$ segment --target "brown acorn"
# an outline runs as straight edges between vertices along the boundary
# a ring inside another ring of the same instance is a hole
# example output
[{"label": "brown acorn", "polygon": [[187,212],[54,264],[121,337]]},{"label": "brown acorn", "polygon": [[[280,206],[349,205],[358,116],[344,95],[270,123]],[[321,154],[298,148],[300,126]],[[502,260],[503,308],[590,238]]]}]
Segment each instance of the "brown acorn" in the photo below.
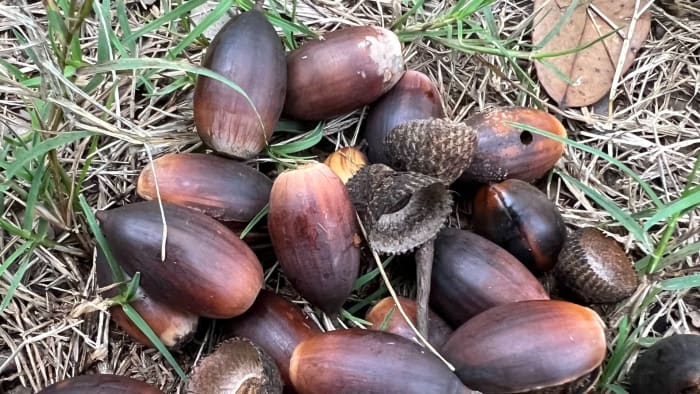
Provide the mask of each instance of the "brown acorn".
[{"label": "brown acorn", "polygon": [[93,374],[89,375],[81,375],[62,380],[46,387],[36,394],[136,394],[165,394],[161,390],[151,385],[139,380],[125,376],[109,374]]},{"label": "brown acorn", "polygon": [[532,270],[540,273],[550,271],[554,266],[566,237],[566,229],[564,221],[556,205],[540,190],[527,182],[517,179],[510,179],[500,183],[483,186],[479,189],[474,199],[473,219],[475,232],[498,244],[516,257]]},{"label": "brown acorn", "polygon": [[287,67],[288,83],[284,113],[290,117],[301,120],[324,120],[353,111],[373,102],[393,87],[404,74],[405,68],[400,40],[392,31],[374,26],[348,26],[332,32],[325,33],[322,38],[306,42],[287,55]]},{"label": "brown acorn", "polygon": [[632,368],[630,375],[630,394],[666,393],[671,394],[687,394],[700,392],[700,335],[694,334],[677,334],[662,339],[641,353]]},{"label": "brown acorn", "polygon": [[515,178],[530,182],[540,179],[552,168],[564,153],[565,144],[538,134],[512,126],[507,122],[520,123],[563,137],[567,136],[565,128],[555,117],[541,110],[519,107],[502,107],[479,113],[463,121],[477,131],[477,145],[472,162],[459,179],[467,181],[475,181],[485,183],[502,181]]},{"label": "brown acorn", "polygon": [[444,228],[435,241],[435,257],[431,285],[430,304],[436,312],[455,328],[484,311],[496,306],[526,300],[547,300],[549,296],[541,284],[524,265],[502,248],[488,240],[470,231],[451,228]]},{"label": "brown acorn", "polygon": [[159,205],[154,200],[129,204],[115,209],[96,212],[102,231],[113,254],[127,274],[132,275],[137,271],[141,273],[140,284],[147,293],[158,300],[181,308],[197,315],[213,318],[229,318],[242,314],[252,305],[262,287],[263,279],[262,267],[256,256],[246,244],[225,226],[214,219],[196,211],[176,205],[164,203],[163,208],[167,231],[165,250],[165,260],[161,261],[161,251],[163,232],[163,224]]},{"label": "brown acorn", "polygon": [[328,165],[335,174],[345,183],[353,176],[364,166],[367,164],[367,158],[361,151],[353,147],[344,147],[332,153],[324,160],[324,164]]},{"label": "brown acorn", "polygon": [[202,61],[202,66],[222,75],[240,87],[250,100],[226,84],[205,76],[198,76],[194,91],[194,119],[198,134],[204,143],[216,151],[236,158],[247,159],[254,157],[265,148],[274,130],[282,111],[285,99],[287,80],[287,74],[284,48],[274,28],[260,10],[254,9],[234,17],[220,30],[212,41]]},{"label": "brown acorn", "polygon": [[385,146],[384,139],[393,128],[407,121],[420,119],[443,118],[444,114],[441,98],[437,89],[428,76],[418,71],[408,69],[403,76],[394,87],[373,104],[368,112],[364,130],[364,136],[368,145],[368,158],[373,163],[391,164],[385,152]]},{"label": "brown acorn", "polygon": [[297,345],[304,340],[322,332],[315,323],[305,316],[301,309],[281,296],[268,290],[262,290],[252,307],[243,315],[222,322],[222,331],[225,336],[234,336],[248,338],[263,349],[275,362],[286,386],[291,386],[291,381],[289,377],[289,365],[292,354]]},{"label": "brown acorn", "polygon": [[[151,328],[165,346],[172,349],[178,349],[189,341],[196,331],[199,321],[199,316],[193,313],[182,310],[173,305],[161,302],[149,296],[140,286],[134,298],[129,304]],[[109,312],[112,319],[125,333],[138,342],[150,347],[155,347],[148,337],[136,326],[119,305],[109,307]],[[96,265],[96,277],[99,287],[106,287],[114,283],[111,271],[105,256],[100,249],[97,254]],[[118,287],[112,287],[101,294],[103,298],[116,297],[119,293]],[[124,275],[127,281],[131,279],[128,275]]]},{"label": "brown acorn", "polygon": [[[373,306],[366,314],[365,320],[372,323],[371,329],[376,330],[384,331],[410,339],[420,344],[422,344],[411,328],[406,322],[396,306],[395,300],[391,297],[386,297]],[[451,334],[452,330],[448,324],[439,316],[430,310],[428,322],[429,328],[429,335],[428,340],[434,347],[438,348],[443,345]],[[417,308],[416,302],[411,299],[403,297],[398,297],[402,307],[415,326],[416,322]]]},{"label": "brown acorn", "polygon": [[377,394],[393,393],[412,394],[439,393],[444,394],[471,393],[450,370],[447,366],[434,355],[412,341],[403,337],[385,332],[353,328],[326,332],[303,341],[294,351],[290,366],[290,375],[295,389],[301,394],[346,394],[354,393]]},{"label": "brown acorn", "polygon": [[359,228],[356,218],[356,213],[343,182],[323,163],[314,162],[280,173],[272,185],[268,217],[268,226],[273,246],[281,268],[294,287],[304,298],[330,315],[337,314],[351,291],[359,273],[360,256],[359,245]]},{"label": "brown acorn", "polygon": [[571,291],[581,300],[588,303],[614,303],[619,302],[633,294],[637,288],[639,281],[632,262],[617,241],[604,235],[601,231],[595,228],[588,227],[577,230],[569,234],[559,256],[559,260],[555,266],[554,273],[560,283]]},{"label": "brown acorn", "polygon": [[154,160],[152,164],[155,169],[155,176],[151,164],[146,164],[139,177],[136,191],[138,195],[147,200],[153,200],[158,198],[155,182],[158,181],[158,189],[162,201],[180,205],[197,210],[222,221],[233,221],[246,222],[250,220],[268,203],[272,181],[262,173],[243,163],[208,154],[190,153],[166,154]]},{"label": "brown acorn", "polygon": [[279,371],[271,357],[262,349],[248,339],[240,338],[230,338],[218,344],[215,350],[201,359],[194,368],[189,377],[186,393],[191,394],[278,394],[282,392],[282,382]]},{"label": "brown acorn", "polygon": [[442,353],[455,368],[455,372],[466,385],[480,391],[491,393],[514,393],[564,384],[575,380],[599,367],[606,356],[606,341],[604,324],[599,316],[591,309],[565,301],[543,300],[532,300],[500,305],[487,310],[472,318],[457,329],[442,348]]}]

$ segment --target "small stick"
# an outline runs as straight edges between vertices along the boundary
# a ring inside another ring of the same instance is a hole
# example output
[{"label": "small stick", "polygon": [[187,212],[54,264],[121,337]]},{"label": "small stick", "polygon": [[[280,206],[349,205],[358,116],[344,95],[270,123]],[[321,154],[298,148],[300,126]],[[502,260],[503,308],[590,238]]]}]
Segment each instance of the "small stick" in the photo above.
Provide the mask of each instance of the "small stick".
[{"label": "small stick", "polygon": [[431,276],[434,254],[434,238],[426,242],[416,251],[415,255],[417,278],[417,328],[424,337],[428,338],[428,307],[431,284]]}]

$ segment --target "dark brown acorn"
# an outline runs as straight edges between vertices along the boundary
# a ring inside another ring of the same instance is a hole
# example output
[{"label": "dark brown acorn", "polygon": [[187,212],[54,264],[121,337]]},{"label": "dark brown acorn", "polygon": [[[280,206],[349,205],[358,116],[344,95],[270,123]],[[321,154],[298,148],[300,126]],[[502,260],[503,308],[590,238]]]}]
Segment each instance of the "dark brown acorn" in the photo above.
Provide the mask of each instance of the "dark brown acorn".
[{"label": "dark brown acorn", "polygon": [[364,130],[364,136],[368,145],[368,158],[373,163],[391,164],[385,152],[385,146],[384,139],[393,128],[407,121],[421,119],[440,118],[445,117],[439,92],[428,76],[418,71],[408,69],[403,76],[394,87],[373,104],[368,112],[367,118]]},{"label": "dark brown acorn", "polygon": [[130,276],[137,271],[141,273],[140,284],[147,293],[158,300],[178,307],[201,316],[213,318],[228,318],[240,315],[252,305],[262,287],[263,279],[262,267],[256,256],[246,244],[224,225],[212,218],[191,209],[171,204],[164,203],[163,208],[167,231],[165,250],[165,260],[161,261],[161,251],[163,232],[163,221],[158,202],[148,201],[129,204],[115,209],[97,212],[102,231],[115,258]]},{"label": "dark brown acorn", "polygon": [[606,341],[604,324],[598,315],[591,309],[570,302],[549,300],[531,300],[496,306],[481,313],[460,326],[442,347],[442,353],[455,368],[455,372],[465,384],[476,390],[491,393],[513,393],[560,385],[573,381],[593,371],[601,365],[606,355]]},{"label": "dark brown acorn", "polygon": [[[371,329],[389,332],[415,341],[420,344],[422,344],[411,328],[406,322],[398,309],[394,300],[392,297],[386,297],[373,306],[366,314],[365,320],[372,323]],[[428,340],[434,347],[438,348],[444,344],[453,331],[447,323],[442,318],[432,311],[429,311],[428,329],[429,335]],[[415,301],[411,299],[403,297],[398,297],[402,307],[415,327],[417,312],[417,306]]]},{"label": "dark brown acorn", "polygon": [[485,183],[502,181],[506,179],[519,179],[530,182],[541,178],[552,168],[564,153],[565,144],[538,134],[511,126],[508,122],[519,123],[563,137],[567,136],[566,131],[561,123],[553,116],[541,110],[519,107],[502,107],[483,112],[466,119],[465,123],[475,129],[477,134],[477,145],[472,162],[460,179],[467,181],[475,181]]},{"label": "dark brown acorn", "polygon": [[630,375],[630,394],[647,394],[652,393],[683,394],[700,393],[700,335],[694,334],[677,334],[660,340],[650,347],[642,352],[633,366]]},{"label": "dark brown acorn", "polygon": [[304,298],[330,315],[336,314],[352,291],[353,285],[359,274],[360,255],[359,246],[359,228],[356,218],[356,213],[342,180],[323,163],[314,162],[280,173],[273,183],[270,200],[268,219],[268,227],[273,246],[281,268],[294,287]]},{"label": "dark brown acorn", "polygon": [[[250,220],[268,203],[272,181],[262,173],[243,163],[208,154],[189,153],[163,155],[144,167],[138,179],[136,192],[143,198],[149,200],[156,200],[159,192],[162,201],[184,206],[202,212],[219,220],[246,222]],[[156,190],[156,178],[158,183],[158,190]]]},{"label": "dark brown acorn", "polygon": [[241,316],[222,322],[222,331],[225,336],[236,336],[250,339],[270,355],[277,365],[285,385],[292,385],[289,376],[289,365],[292,354],[297,345],[304,340],[322,332],[315,323],[305,316],[301,309],[291,302],[280,296],[268,290],[262,290],[253,306]]},{"label": "dark brown acorn", "polygon": [[[190,340],[198,327],[199,316],[193,313],[185,311],[169,304],[161,302],[149,296],[140,286],[134,298],[129,304],[151,328],[165,346],[172,349],[178,349]],[[125,333],[138,342],[150,347],[155,347],[145,334],[136,326],[119,305],[114,305],[108,310],[112,319]],[[100,250],[97,255],[96,264],[96,277],[99,287],[109,286],[115,283],[105,255]],[[119,293],[118,287],[112,287],[101,294],[103,298],[116,297]],[[125,274],[127,281],[132,278]]]},{"label": "dark brown acorn", "polygon": [[164,392],[151,385],[139,380],[125,376],[109,374],[92,374],[90,375],[80,375],[57,382],[41,390],[36,394],[164,394]]},{"label": "dark brown acorn", "polygon": [[303,341],[294,351],[290,366],[290,375],[295,388],[299,394],[348,394],[352,393],[379,394],[393,393],[412,394],[440,393],[442,394],[471,393],[450,370],[446,365],[435,356],[414,342],[403,337],[385,332],[354,328],[350,329],[326,332]]},{"label": "dark brown acorn", "polygon": [[392,31],[374,26],[348,26],[332,32],[325,33],[322,38],[306,42],[287,55],[287,67],[288,83],[284,113],[290,117],[301,120],[324,120],[353,111],[373,102],[393,87],[404,74],[405,68],[400,40]]},{"label": "dark brown acorn", "polygon": [[367,164],[367,158],[361,151],[354,147],[344,147],[332,153],[324,160],[324,164],[328,165],[335,174],[345,183],[353,176],[364,166]]},{"label": "dark brown acorn", "polygon": [[265,148],[272,134],[283,109],[287,83],[287,74],[284,48],[274,28],[259,9],[254,9],[234,17],[220,30],[212,41],[202,61],[202,66],[222,75],[240,87],[250,99],[223,83],[205,76],[198,76],[195,87],[193,100],[194,106],[194,119],[198,134],[204,143],[216,151],[236,158],[247,159],[254,157]]},{"label": "dark brown acorn", "polygon": [[282,392],[282,382],[279,371],[271,357],[262,349],[248,339],[240,338],[230,338],[218,344],[215,350],[201,359],[194,368],[190,376],[187,385],[186,393],[191,394],[278,394]]},{"label": "dark brown acorn", "polygon": [[549,296],[541,284],[526,267],[505,250],[488,240],[470,231],[451,228],[444,228],[435,241],[435,257],[431,285],[430,304],[436,312],[455,328],[471,318],[486,310],[499,305],[528,300],[548,300]]},{"label": "dark brown acorn", "polygon": [[566,237],[566,229],[564,221],[557,207],[544,193],[534,186],[524,181],[516,179],[510,179],[502,182],[481,187],[474,198],[473,220],[475,231],[499,245],[515,256],[532,270],[539,273],[546,272],[553,268]]}]

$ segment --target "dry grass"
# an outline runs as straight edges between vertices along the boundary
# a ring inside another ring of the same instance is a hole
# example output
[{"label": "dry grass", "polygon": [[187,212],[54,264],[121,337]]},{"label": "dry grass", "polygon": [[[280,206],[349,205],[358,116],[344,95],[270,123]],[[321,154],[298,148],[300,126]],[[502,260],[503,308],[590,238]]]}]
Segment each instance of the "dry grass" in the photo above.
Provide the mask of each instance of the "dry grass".
[{"label": "dry grass", "polygon": [[[440,86],[448,116],[459,120],[487,107],[504,105],[545,106],[561,117],[573,139],[606,152],[636,171],[667,204],[681,194],[700,148],[700,10],[694,9],[695,17],[677,17],[653,5],[653,30],[631,70],[619,82],[611,115],[596,108],[560,109],[550,104],[537,86],[530,90],[501,56],[458,53],[425,40],[406,44],[405,53],[409,68],[425,72]],[[25,276],[0,319],[0,392],[32,392],[63,378],[90,371],[124,374],[154,383],[168,393],[182,390],[174,373],[158,352],[133,343],[110,321],[95,284],[91,236],[77,209],[58,200],[38,202],[31,228],[36,230],[40,219],[49,223],[46,238],[57,244],[39,244],[27,255]],[[96,77],[85,73],[73,82],[62,75],[47,41],[47,14],[43,4],[14,1],[0,5],[0,57],[25,74],[45,78],[42,88],[24,88],[4,67],[0,67],[0,135],[7,138],[26,134],[34,130],[26,108],[32,96],[52,101],[65,115],[43,132],[47,134],[72,130],[90,130],[103,135],[92,157],[82,191],[93,208],[102,209],[134,201],[135,176],[148,161],[147,145],[154,157],[167,152],[183,152],[202,148],[192,121],[192,90],[190,84],[164,95],[144,96],[129,73],[110,74],[90,96],[72,88]],[[591,154],[569,147],[557,170],[582,181],[630,213],[654,207],[639,185],[611,164]],[[400,6],[399,1],[315,2],[300,1],[297,6],[297,17],[314,31],[332,30],[347,24],[391,25]],[[573,226],[600,225],[626,246],[635,261],[648,253],[593,200],[561,177],[554,175],[546,190],[562,209],[566,221]],[[680,332],[700,332],[700,296],[695,292],[660,292],[652,306],[638,316],[643,336],[662,336]],[[533,9],[530,1],[499,1],[492,6],[499,35],[527,42]],[[135,43],[138,57],[162,57],[183,37],[175,26],[154,30]],[[324,136],[333,145],[347,145],[355,141],[362,110],[327,124]],[[89,156],[89,139],[58,148],[55,158],[74,180]],[[677,246],[700,242],[700,210],[682,216],[671,239]],[[5,190],[1,217],[21,228],[26,210],[25,196],[17,189]],[[128,21],[134,30],[165,12],[158,2],[127,2]],[[80,41],[85,62],[96,63],[99,21],[89,15],[81,32]],[[620,318],[652,289],[649,280],[627,304],[601,310],[611,328],[611,344]],[[203,331],[194,343],[176,356],[185,369],[212,344],[212,336]],[[652,279],[676,277],[700,271],[700,261],[696,254],[673,264]],[[28,242],[24,237],[4,231],[0,240],[0,263]],[[157,90],[185,75],[181,70],[156,73],[152,80]],[[195,42],[180,56],[193,64],[199,64],[205,46]],[[307,306],[305,310],[324,328],[354,324],[346,320],[330,321]],[[0,295],[6,292],[16,269],[15,265],[0,278]],[[288,286],[274,267],[268,271],[270,285]],[[437,15],[449,7],[448,3],[432,0],[425,5]],[[663,226],[655,226],[650,233],[653,241],[661,239]],[[535,79],[533,63],[520,61],[520,65]],[[23,48],[32,47],[39,61],[28,58]],[[679,9],[691,9],[691,2],[674,2]],[[23,44],[14,37],[14,28],[28,40]],[[397,284],[403,294],[410,292],[410,285]],[[620,378],[635,359],[632,354]]]}]

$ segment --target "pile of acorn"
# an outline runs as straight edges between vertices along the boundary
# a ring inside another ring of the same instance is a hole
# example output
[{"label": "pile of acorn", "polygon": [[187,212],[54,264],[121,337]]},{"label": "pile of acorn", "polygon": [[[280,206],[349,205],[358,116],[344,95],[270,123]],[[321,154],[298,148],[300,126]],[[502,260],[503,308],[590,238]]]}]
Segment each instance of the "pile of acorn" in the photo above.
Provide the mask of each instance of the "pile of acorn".
[{"label": "pile of acorn", "polygon": [[[606,355],[605,326],[598,314],[581,303],[617,303],[634,293],[638,282],[631,262],[618,243],[593,227],[568,232],[556,206],[533,183],[549,171],[564,153],[564,143],[514,126],[513,121],[566,137],[562,123],[543,111],[518,107],[499,108],[456,122],[445,118],[439,93],[426,74],[405,69],[400,41],[391,31],[373,26],[346,27],[307,42],[287,55],[274,28],[257,8],[233,18],[214,38],[202,64],[241,86],[245,95],[211,78],[199,77],[193,96],[196,128],[204,143],[218,154],[165,154],[147,165],[138,178],[137,193],[144,201],[97,213],[110,249],[127,277],[140,271],[140,289],[132,304],[168,348],[178,349],[191,339],[202,317],[217,320],[226,339],[194,365],[186,385],[189,393],[466,393],[509,393],[548,389],[561,392],[583,380],[590,387]],[[281,270],[302,298],[332,317],[339,313],[360,273],[362,247],[383,255],[414,253],[427,261],[421,288],[427,295],[422,299],[399,298],[401,309],[412,319],[410,326],[398,311],[393,297],[382,299],[365,314],[371,329],[352,328],[323,332],[296,304],[265,288],[261,261],[230,223],[248,223],[268,205],[268,234]],[[312,162],[279,173],[273,180],[243,161],[257,156],[267,146],[280,116],[302,121],[322,121],[367,106],[371,107],[362,131],[367,150],[349,146],[330,154],[324,163]],[[114,375],[85,375],[48,387],[44,393],[86,392],[97,387],[125,392],[160,392],[138,381]],[[481,184],[472,199],[471,231],[447,226],[455,204],[449,187],[456,181]],[[576,299],[552,300],[537,277],[550,271]],[[110,315],[124,331],[143,344],[153,346],[117,306]],[[103,254],[96,260],[100,286],[114,283]],[[424,310],[428,324],[412,327]],[[646,379],[655,372],[653,364],[645,366]],[[439,355],[427,349],[418,332]]]}]

